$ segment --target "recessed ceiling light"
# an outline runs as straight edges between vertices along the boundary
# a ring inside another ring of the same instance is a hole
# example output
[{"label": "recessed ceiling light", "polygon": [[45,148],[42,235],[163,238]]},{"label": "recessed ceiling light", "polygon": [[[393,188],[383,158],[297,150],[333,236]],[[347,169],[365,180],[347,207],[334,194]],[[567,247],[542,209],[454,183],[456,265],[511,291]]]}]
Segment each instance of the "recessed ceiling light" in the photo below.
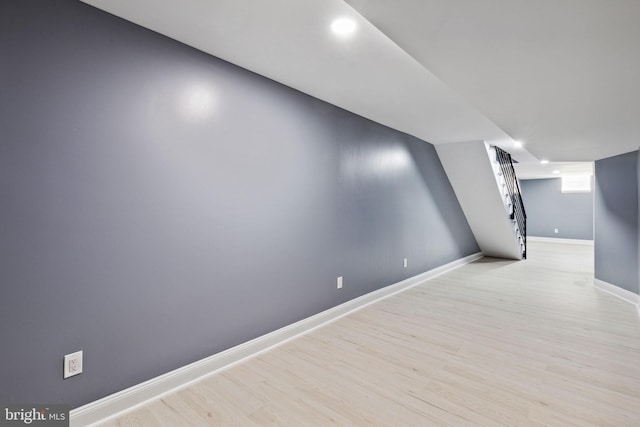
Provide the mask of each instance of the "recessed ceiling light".
[{"label": "recessed ceiling light", "polygon": [[554,169],[553,174],[558,174],[561,172],[559,170],[555,170]]},{"label": "recessed ceiling light", "polygon": [[356,29],[356,23],[351,18],[339,18],[333,21],[331,25],[331,30],[337,35],[342,36],[346,36],[350,35],[354,33]]},{"label": "recessed ceiling light", "polygon": [[548,164],[549,162],[549,160],[548,160],[544,159],[546,160],[541,160],[540,163],[543,164]]},{"label": "recessed ceiling light", "polygon": [[521,148],[523,145],[524,144],[520,141],[516,141],[518,140],[514,141],[514,146],[517,148]]}]

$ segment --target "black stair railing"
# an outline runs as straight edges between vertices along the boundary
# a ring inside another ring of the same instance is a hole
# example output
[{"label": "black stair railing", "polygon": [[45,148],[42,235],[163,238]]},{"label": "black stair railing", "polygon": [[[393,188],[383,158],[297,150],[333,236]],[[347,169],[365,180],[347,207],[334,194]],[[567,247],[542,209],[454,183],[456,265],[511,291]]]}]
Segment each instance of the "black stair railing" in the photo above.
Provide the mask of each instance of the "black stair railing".
[{"label": "black stair railing", "polygon": [[526,259],[527,242],[526,241],[526,220],[527,218],[518,181],[510,154],[498,147],[494,147],[496,154],[496,159],[500,166],[506,185],[512,205],[511,218],[516,221],[522,237],[524,247],[522,253],[523,259]]}]

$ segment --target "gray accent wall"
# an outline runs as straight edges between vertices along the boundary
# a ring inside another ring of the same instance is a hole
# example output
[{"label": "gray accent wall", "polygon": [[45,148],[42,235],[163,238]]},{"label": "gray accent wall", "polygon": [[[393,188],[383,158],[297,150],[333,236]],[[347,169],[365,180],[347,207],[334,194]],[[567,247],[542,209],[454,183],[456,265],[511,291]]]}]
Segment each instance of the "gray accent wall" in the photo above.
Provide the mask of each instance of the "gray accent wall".
[{"label": "gray accent wall", "polygon": [[638,152],[632,152],[596,161],[595,166],[594,230],[595,270],[595,277],[599,279],[635,293],[639,293],[638,244]]},{"label": "gray accent wall", "polygon": [[[0,2],[0,289],[0,403],[64,403],[77,407],[244,342],[354,298],[479,251],[433,146],[325,103],[76,1],[17,0]],[[84,374],[62,380],[63,354],[84,350]],[[344,276],[344,289],[336,290],[336,277]]]},{"label": "gray accent wall", "polygon": [[[527,214],[527,235],[539,237],[593,240],[593,192],[585,193],[561,193],[561,178],[552,178],[550,179],[533,179],[520,181],[521,192]],[[558,229],[558,233],[554,233],[554,229]]]}]

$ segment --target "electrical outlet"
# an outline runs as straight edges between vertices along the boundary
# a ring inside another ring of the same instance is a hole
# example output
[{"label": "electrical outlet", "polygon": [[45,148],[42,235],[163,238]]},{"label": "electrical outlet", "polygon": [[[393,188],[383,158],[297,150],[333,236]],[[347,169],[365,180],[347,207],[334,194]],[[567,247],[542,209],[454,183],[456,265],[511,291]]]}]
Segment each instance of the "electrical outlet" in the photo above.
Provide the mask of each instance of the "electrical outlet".
[{"label": "electrical outlet", "polygon": [[79,351],[74,353],[65,355],[64,358],[64,379],[80,374],[83,370],[83,351]]},{"label": "electrical outlet", "polygon": [[341,289],[343,286],[343,277],[341,276],[337,278],[337,289]]},{"label": "electrical outlet", "polygon": [[558,234],[559,231],[558,228],[555,228],[554,231],[555,234]]},{"label": "electrical outlet", "polygon": [[404,258],[403,265],[404,268],[407,268],[408,266],[408,262],[407,258]]}]

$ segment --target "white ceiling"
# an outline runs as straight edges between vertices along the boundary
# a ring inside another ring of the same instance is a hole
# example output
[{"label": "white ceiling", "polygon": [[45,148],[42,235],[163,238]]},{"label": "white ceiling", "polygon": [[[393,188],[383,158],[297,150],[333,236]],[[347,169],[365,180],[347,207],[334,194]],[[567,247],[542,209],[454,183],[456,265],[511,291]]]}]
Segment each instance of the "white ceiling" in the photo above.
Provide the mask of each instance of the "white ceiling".
[{"label": "white ceiling", "polygon": [[526,143],[527,149],[536,156],[554,161],[588,161],[636,150],[640,145],[640,1],[635,0],[374,0],[346,0],[359,12],[440,79],[459,93],[511,136]]},{"label": "white ceiling", "polygon": [[552,178],[556,178],[564,176],[579,175],[593,175],[594,166],[593,162],[552,162],[543,165],[538,162],[522,162],[515,165],[516,174],[519,179],[529,179]]},{"label": "white ceiling", "polygon": [[[483,139],[509,150],[521,163],[537,169],[541,176],[554,169],[554,162],[587,161],[635,150],[640,146],[640,82],[640,0],[543,0],[539,1],[463,0],[272,0],[267,2],[242,0],[82,0],[104,10],[365,117],[435,144]],[[338,37],[330,31],[331,22],[338,17],[350,17],[359,27],[351,37]],[[514,148],[513,138],[525,142],[525,148]],[[550,159],[553,163],[539,168],[538,159]]]}]

